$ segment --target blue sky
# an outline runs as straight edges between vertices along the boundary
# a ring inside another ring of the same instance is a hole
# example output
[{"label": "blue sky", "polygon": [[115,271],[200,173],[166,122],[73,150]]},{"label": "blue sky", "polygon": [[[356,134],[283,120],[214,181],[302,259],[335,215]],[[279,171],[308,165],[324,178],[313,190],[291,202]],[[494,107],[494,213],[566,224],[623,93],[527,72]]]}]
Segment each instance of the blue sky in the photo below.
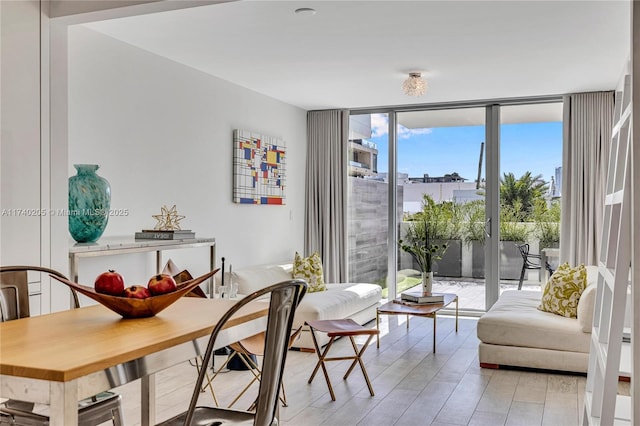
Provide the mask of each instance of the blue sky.
[{"label": "blue sky", "polygon": [[[476,180],[481,141],[485,140],[485,126],[465,126],[459,127],[424,129],[411,129],[401,128],[398,132],[398,164],[399,172],[408,173],[410,177],[418,177],[426,173],[432,176],[442,176],[448,173],[456,172],[470,181]],[[549,183],[551,176],[555,176],[555,168],[562,165],[562,122],[549,122],[545,123],[506,124],[501,126],[501,173],[512,171],[517,178],[529,170],[534,175],[541,174],[545,181]],[[372,116],[372,141],[378,144],[378,172],[388,172],[388,136],[386,132],[386,116]],[[486,151],[483,161],[482,177],[485,177]]]}]

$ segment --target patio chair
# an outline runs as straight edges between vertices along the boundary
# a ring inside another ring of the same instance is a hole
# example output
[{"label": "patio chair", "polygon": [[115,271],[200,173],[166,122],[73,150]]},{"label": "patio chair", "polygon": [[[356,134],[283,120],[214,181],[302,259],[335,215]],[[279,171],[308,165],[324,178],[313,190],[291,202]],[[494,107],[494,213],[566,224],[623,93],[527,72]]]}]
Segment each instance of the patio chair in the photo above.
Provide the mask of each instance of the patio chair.
[{"label": "patio chair", "polygon": [[206,368],[201,368],[194,388],[188,410],[160,424],[164,425],[217,424],[242,424],[260,426],[278,425],[276,414],[278,407],[278,394],[281,387],[283,372],[289,345],[291,329],[296,308],[306,292],[307,284],[304,280],[293,279],[269,286],[253,293],[240,300],[225,313],[212,331],[203,359],[203,365],[210,365],[218,335],[233,315],[250,302],[264,295],[270,294],[270,299],[265,336],[264,354],[261,372],[261,378],[254,412],[204,406],[196,407],[206,375]]},{"label": "patio chair", "polygon": [[[541,270],[541,254],[533,254],[529,253],[529,243],[519,244],[521,245],[516,244],[520,252],[523,259],[523,264],[519,280],[518,290],[521,290],[525,274],[527,270]],[[554,271],[548,262],[545,262],[545,269],[552,275]]]},{"label": "patio chair", "polygon": [[[0,321],[4,322],[29,317],[30,313],[29,306],[28,281],[27,273],[31,271],[45,273],[65,278],[60,272],[48,268],[36,266],[6,266],[0,268]],[[123,425],[123,414],[121,404],[121,396],[112,392],[103,392],[97,395],[78,401],[78,424],[82,426],[95,426],[111,420],[115,426]],[[33,412],[35,404],[23,401],[9,399],[0,405],[0,424],[21,425],[49,425],[49,417]],[[71,290],[75,309],[79,307],[79,301],[76,292]]]}]

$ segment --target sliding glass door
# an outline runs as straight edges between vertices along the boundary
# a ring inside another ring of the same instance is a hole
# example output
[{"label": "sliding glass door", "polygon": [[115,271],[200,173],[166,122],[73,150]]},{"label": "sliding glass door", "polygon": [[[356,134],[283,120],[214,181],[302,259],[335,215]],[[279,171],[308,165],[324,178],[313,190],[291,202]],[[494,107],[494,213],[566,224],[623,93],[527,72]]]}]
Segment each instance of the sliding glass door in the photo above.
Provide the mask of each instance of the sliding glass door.
[{"label": "sliding glass door", "polygon": [[[436,249],[433,263],[434,291],[458,293],[461,310],[482,312],[493,304],[503,289],[519,288],[523,262],[517,245],[528,244],[531,253],[538,254],[543,250],[554,264],[554,248],[559,244],[559,206],[562,154],[562,105],[559,98],[550,98],[544,103],[540,100],[416,107],[410,108],[389,108],[377,111],[355,113],[351,115],[348,211],[349,257],[349,277],[351,282],[373,282],[382,285],[384,298],[392,299],[406,289],[420,285],[422,267],[406,248],[408,230],[419,221],[428,219],[434,227],[429,239]],[[544,271],[526,270],[522,282],[522,289],[536,289],[545,276]]]},{"label": "sliding glass door", "polygon": [[543,251],[553,269],[557,266],[558,249],[560,242],[560,211],[562,168],[562,103],[545,103],[530,105],[511,105],[501,107],[500,146],[500,266],[501,291],[506,289],[539,290],[546,280],[547,272],[544,268],[536,269],[523,268],[523,258],[518,246],[532,255],[531,262],[539,265],[538,257]]},{"label": "sliding glass door", "polygon": [[[433,250],[432,270],[434,275],[433,291],[459,294],[460,309],[481,311],[485,309],[485,240],[485,170],[484,163],[485,134],[485,107],[401,112],[397,113],[397,200],[402,206],[403,218],[398,224],[398,238],[404,242],[398,247],[397,278],[397,293],[421,285],[421,266],[411,253],[414,248],[411,239],[416,229],[428,228],[430,245]],[[417,244],[424,244],[421,237]]]}]

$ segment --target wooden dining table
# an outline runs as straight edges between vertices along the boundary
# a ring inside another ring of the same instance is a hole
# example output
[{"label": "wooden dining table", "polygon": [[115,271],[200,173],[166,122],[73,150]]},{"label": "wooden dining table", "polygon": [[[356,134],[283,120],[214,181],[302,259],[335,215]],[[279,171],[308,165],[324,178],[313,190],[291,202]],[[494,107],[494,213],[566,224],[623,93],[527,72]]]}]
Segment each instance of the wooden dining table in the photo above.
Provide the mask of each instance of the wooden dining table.
[{"label": "wooden dining table", "polygon": [[[0,396],[50,405],[50,425],[55,426],[77,425],[77,404],[78,400],[141,378],[141,424],[146,425],[155,424],[155,373],[193,358],[204,352],[210,333],[221,317],[236,301],[230,300],[183,297],[155,316],[147,318],[126,319],[100,305],[92,306],[0,323]],[[255,301],[242,308],[229,322],[216,341],[216,349],[258,333],[266,328],[268,302]]]}]

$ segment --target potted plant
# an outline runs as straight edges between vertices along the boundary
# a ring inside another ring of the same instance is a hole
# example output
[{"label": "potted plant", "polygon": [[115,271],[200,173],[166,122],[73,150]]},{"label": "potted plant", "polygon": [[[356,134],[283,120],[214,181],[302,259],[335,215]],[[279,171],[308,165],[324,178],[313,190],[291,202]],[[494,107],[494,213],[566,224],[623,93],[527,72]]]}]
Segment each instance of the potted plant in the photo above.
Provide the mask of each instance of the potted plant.
[{"label": "potted plant", "polygon": [[434,241],[433,234],[436,226],[434,222],[425,219],[411,222],[407,226],[404,238],[398,241],[400,248],[411,255],[418,265],[422,273],[422,281],[423,291],[430,293],[432,290],[433,276],[433,260],[441,259],[447,248],[446,243],[438,243]]},{"label": "potted plant", "polygon": [[500,279],[518,279],[520,275],[523,261],[519,250],[517,246],[527,241],[531,233],[530,229],[524,221],[525,215],[520,203],[517,200],[513,205],[507,206],[502,206],[500,212]]},{"label": "potted plant", "polygon": [[465,243],[471,246],[471,274],[473,278],[484,278],[484,251],[485,229],[485,205],[484,200],[475,200],[465,204],[463,208],[463,212],[465,220],[463,227],[463,234]]},{"label": "potted plant", "polygon": [[[408,222],[425,220],[430,223],[431,239],[434,244],[446,245],[447,249],[439,259],[434,259],[432,266],[432,272],[436,275],[450,277],[460,277],[462,273],[462,210],[461,206],[452,202],[446,202],[436,203],[429,194],[424,194],[420,211],[410,215],[405,215],[405,222],[400,226],[399,235],[404,235]],[[401,255],[399,269],[408,262],[415,263],[408,255]]]},{"label": "potted plant", "polygon": [[533,211],[533,217],[535,221],[535,233],[539,240],[539,247],[540,251],[546,248],[555,248],[559,247],[560,231],[560,221],[561,211],[560,202],[557,200],[553,200],[549,208],[544,200],[539,200],[535,205]]},{"label": "potted plant", "polygon": [[[500,210],[500,278],[505,279],[518,279],[521,268],[521,258],[516,243],[520,244],[528,240],[530,232],[527,224],[523,222],[523,212],[517,201],[513,206],[502,206]],[[473,201],[465,205],[465,212],[464,235],[466,243],[471,244],[472,260],[472,278],[484,278],[484,254],[485,224],[484,201]]]}]

